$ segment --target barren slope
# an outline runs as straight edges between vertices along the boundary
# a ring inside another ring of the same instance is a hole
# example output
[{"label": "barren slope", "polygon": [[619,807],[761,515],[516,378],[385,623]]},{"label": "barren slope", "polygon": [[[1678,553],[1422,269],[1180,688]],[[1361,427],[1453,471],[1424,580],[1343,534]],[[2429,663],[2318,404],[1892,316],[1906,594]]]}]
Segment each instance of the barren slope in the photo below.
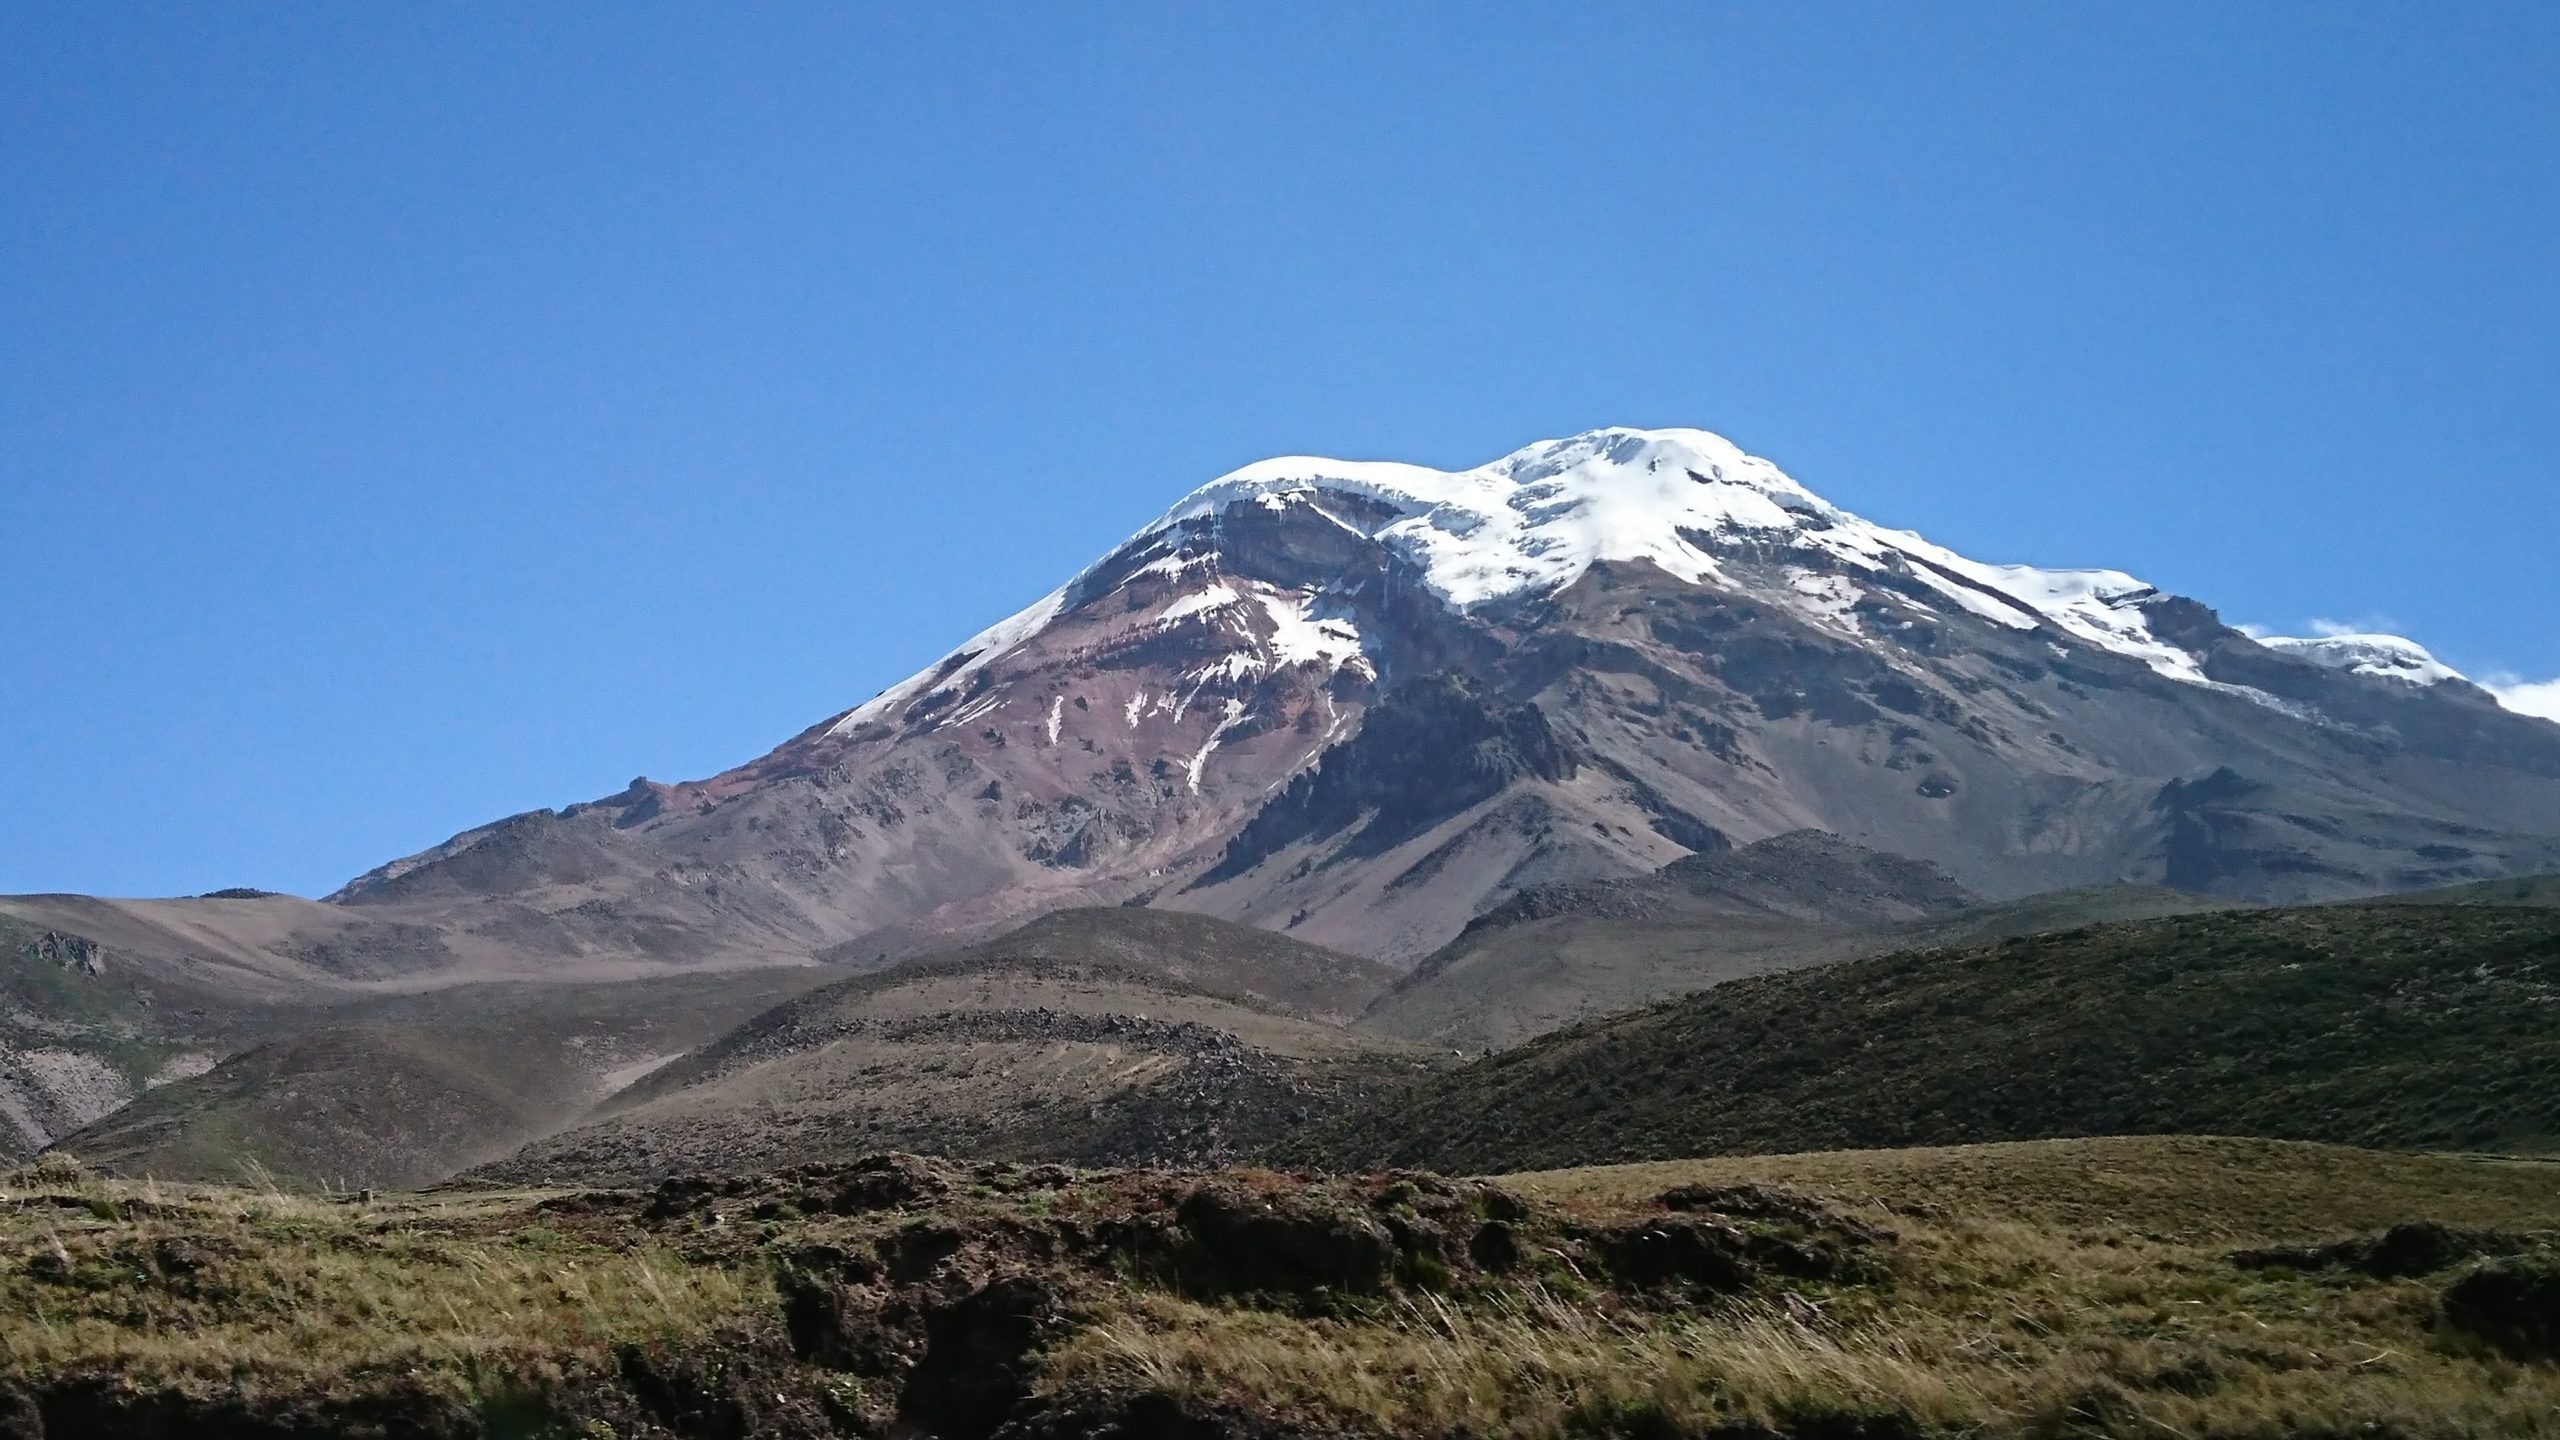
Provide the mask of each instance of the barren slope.
[{"label": "barren slope", "polygon": [[301,1187],[423,1186],[574,1122],[615,1089],[747,1016],[829,978],[829,971],[801,967],[608,983],[507,983],[448,987],[413,993],[339,995],[330,1003],[272,1010],[211,1068],[152,1087],[56,1140],[62,1149],[113,1173],[169,1179],[272,1180]]},{"label": "barren slope", "polygon": [[1410,1076],[1441,1054],[1345,1029],[1340,1021],[1384,981],[1364,963],[1223,922],[1113,910],[1055,916],[995,942],[839,982],[775,1008],[648,1076],[606,1105],[597,1119],[480,1170],[488,1178],[621,1183],[683,1171],[732,1171],[894,1149],[960,1156],[1109,1163],[1216,1163],[1264,1146],[1284,1133]]}]

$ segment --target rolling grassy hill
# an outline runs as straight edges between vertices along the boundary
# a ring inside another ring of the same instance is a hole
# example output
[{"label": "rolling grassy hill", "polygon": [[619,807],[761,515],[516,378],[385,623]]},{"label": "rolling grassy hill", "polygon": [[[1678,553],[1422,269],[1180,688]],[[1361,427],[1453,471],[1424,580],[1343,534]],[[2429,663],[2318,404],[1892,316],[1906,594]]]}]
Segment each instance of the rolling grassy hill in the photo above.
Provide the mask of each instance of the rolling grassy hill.
[{"label": "rolling grassy hill", "polygon": [[[1504,1049],[1541,1035],[1736,980],[1928,946],[1941,946],[2102,923],[2235,908],[2235,903],[2150,885],[2086,887],[1891,918],[1859,915],[1853,905],[1831,915],[1725,904],[1655,905],[1633,914],[1623,902],[1601,910],[1564,908],[1511,923],[1473,927],[1372,1003],[1361,1024],[1380,1033],[1472,1050]],[[1607,882],[1589,889],[1614,897],[1638,888],[1630,882]]]},{"label": "rolling grassy hill", "polygon": [[1928,949],[1726,984],[1688,998],[1544,1038],[1442,1075],[1284,1143],[1275,1153],[1292,1162],[1354,1167],[1382,1163],[1483,1171],[1702,1155],[2132,1133],[2228,1133],[2397,1147],[2538,1150],[2560,1145],[2560,911],[2485,906],[2365,905],[2205,914],[2018,937],[1962,948]]}]

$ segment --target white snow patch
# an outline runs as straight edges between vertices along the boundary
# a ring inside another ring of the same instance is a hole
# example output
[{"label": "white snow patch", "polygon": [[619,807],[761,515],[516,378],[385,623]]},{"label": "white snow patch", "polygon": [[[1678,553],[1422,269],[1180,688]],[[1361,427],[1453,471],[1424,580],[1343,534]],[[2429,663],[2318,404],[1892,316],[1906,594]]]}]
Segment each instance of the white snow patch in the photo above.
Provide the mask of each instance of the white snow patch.
[{"label": "white snow patch", "polygon": [[1124,713],[1128,728],[1135,729],[1148,699],[1147,692],[1142,689],[1132,694],[1126,704]]},{"label": "white snow patch", "polygon": [[1159,623],[1170,625],[1196,615],[1213,612],[1238,603],[1245,597],[1223,581],[1182,597],[1166,607],[1158,616]]},{"label": "white snow patch", "polygon": [[[1814,495],[1770,463],[1705,430],[1619,428],[1539,442],[1473,470],[1447,471],[1407,464],[1287,456],[1244,467],[1194,491],[1136,538],[1142,542],[1241,504],[1277,511],[1298,507],[1372,539],[1417,567],[1428,590],[1452,608],[1465,609],[1569,584],[1598,562],[1647,562],[1683,580],[1750,589],[1771,560],[1785,579],[1752,592],[1854,633],[1861,576],[1905,575],[1986,622],[2132,658],[2177,681],[2210,687],[2199,658],[2160,638],[2150,626],[2157,589],[2122,571],[1985,564],[1946,550],[1913,533],[1881,527]],[[1188,677],[1197,685],[1243,679],[1293,664],[1359,664],[1361,639],[1349,622],[1321,616],[1307,595],[1220,579],[1167,605],[1156,620],[1167,625],[1210,613],[1245,631],[1253,599],[1272,624],[1270,634]],[[1075,582],[975,637],[939,666],[910,678],[836,721],[828,733],[840,733],[972,675],[1054,621]],[[2340,667],[2428,684],[2453,674],[2412,645],[2415,656],[2370,651]],[[1177,577],[1219,563],[1213,546],[1208,554],[1169,553],[1136,573]],[[2547,704],[2542,687],[2520,685],[2514,705]],[[2372,641],[2373,635],[2325,635],[2299,644]],[[1194,696],[1160,700],[1179,719]]]},{"label": "white snow patch", "polygon": [[2237,696],[2295,719],[2313,723],[2322,723],[2318,715],[2300,705],[2254,687],[2206,679],[2192,682],[2203,688]]},{"label": "white snow patch", "polygon": [[1185,678],[1192,680],[1203,686],[1213,682],[1238,683],[1269,670],[1270,662],[1260,655],[1244,650],[1236,650],[1207,665],[1188,672]]},{"label": "white snow patch", "polygon": [[1997,596],[1987,594],[1970,586],[1949,581],[1923,566],[1915,572],[1943,597],[1952,601],[1960,608],[1978,617],[2012,629],[2033,630],[2038,626],[2041,615]]},{"label": "white snow patch", "polygon": [[1343,617],[1314,617],[1314,597],[1265,594],[1257,597],[1274,628],[1264,645],[1277,665],[1319,664],[1335,670],[1363,656],[1359,632],[1352,621]]},{"label": "white snow patch", "polygon": [[1389,516],[1364,528],[1325,508],[1327,518],[1365,532],[1418,564],[1435,594],[1459,608],[1569,582],[1597,560],[1649,560],[1693,581],[1717,573],[1716,562],[1675,533],[1682,526],[1702,531],[1784,527],[1789,505],[1819,504],[1775,469],[1704,431],[1603,431],[1533,446],[1473,471],[1445,472],[1414,465],[1286,457],[1243,468],[1195,492],[1156,523],[1158,529],[1247,501],[1275,509],[1342,493],[1381,504]]},{"label": "white snow patch", "polygon": [[1798,600],[1797,609],[1816,621],[1852,635],[1864,633],[1854,608],[1864,596],[1859,588],[1844,576],[1817,573],[1800,567],[1785,567],[1789,590]]},{"label": "white snow patch", "polygon": [[1007,697],[1000,693],[986,696],[941,721],[939,728],[945,728],[965,726],[991,714],[1003,705]]},{"label": "white snow patch", "polygon": [[2260,644],[2328,668],[2425,686],[2466,678],[2438,660],[2422,646],[2403,637],[2383,634],[2326,633],[2312,637],[2257,636]]},{"label": "white snow patch", "polygon": [[[946,689],[1018,647],[1048,625],[1060,613],[1070,586],[1062,586],[1028,607],[972,637],[937,664],[889,688],[834,722],[825,733],[832,735],[844,733],[925,693],[929,685],[936,691]],[[937,683],[934,678],[958,656],[968,656]]]},{"label": "white snow patch", "polygon": [[1053,747],[1058,743],[1062,726],[1065,703],[1065,698],[1061,695],[1052,697],[1052,703],[1046,718],[1045,729],[1048,744]]},{"label": "white snow patch", "polygon": [[1132,572],[1132,578],[1139,576],[1160,576],[1177,578],[1192,569],[1204,567],[1214,568],[1218,563],[1218,557],[1214,554],[1187,555],[1176,553],[1163,556]]},{"label": "white snow patch", "polygon": [[1972,581],[2018,603],[2013,607],[1976,589],[1948,581],[1924,565],[1915,568],[1920,577],[1979,616],[2016,628],[2033,629],[2038,617],[2088,645],[2142,661],[2164,676],[2195,684],[2207,683],[2198,658],[2154,637],[2143,607],[2160,592],[2125,572],[2102,569],[2051,569],[2021,565],[1995,565],[1971,560],[1905,531],[1889,531],[1856,522],[1883,544]]},{"label": "white snow patch", "polygon": [[1231,699],[1226,702],[1223,717],[1212,730],[1199,750],[1191,759],[1188,766],[1188,788],[1193,793],[1199,792],[1205,766],[1212,752],[1216,749],[1223,737],[1243,716],[1246,708],[1241,701]]}]

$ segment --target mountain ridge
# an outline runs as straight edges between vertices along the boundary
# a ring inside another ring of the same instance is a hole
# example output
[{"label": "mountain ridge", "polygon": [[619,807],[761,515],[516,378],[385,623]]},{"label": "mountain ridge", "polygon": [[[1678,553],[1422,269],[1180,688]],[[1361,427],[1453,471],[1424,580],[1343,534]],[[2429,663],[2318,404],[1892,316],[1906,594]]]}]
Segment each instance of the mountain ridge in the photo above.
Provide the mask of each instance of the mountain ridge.
[{"label": "mountain ridge", "polygon": [[1299,457],[1260,462],[1209,482],[1075,578],[901,682],[730,772],[500,822],[362,876],[333,898],[346,905],[517,903],[582,925],[598,913],[701,949],[821,950],[891,957],[988,936],[1046,909],[1136,902],[1242,920],[1402,964],[1438,948],[1487,906],[1524,887],[1648,873],[1682,856],[1806,827],[1937,859],[1992,897],[2072,885],[2152,882],[2258,901],[2311,899],[2471,881],[2560,862],[2560,726],[2512,714],[2452,671],[2341,662],[2397,650],[2259,641],[2121,571],[1984,564],[1833,507],[1771,465],[1704,431],[1605,430],[1533,445],[1470,471]]}]

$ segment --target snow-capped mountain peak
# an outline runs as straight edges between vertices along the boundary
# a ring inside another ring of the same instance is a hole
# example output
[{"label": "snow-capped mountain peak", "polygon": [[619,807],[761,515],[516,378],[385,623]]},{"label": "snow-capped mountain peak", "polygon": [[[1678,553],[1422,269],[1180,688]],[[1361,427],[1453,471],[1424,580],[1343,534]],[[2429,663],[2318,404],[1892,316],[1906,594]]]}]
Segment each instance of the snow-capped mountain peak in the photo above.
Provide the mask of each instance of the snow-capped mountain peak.
[{"label": "snow-capped mountain peak", "polygon": [[[1769,602],[1832,634],[1886,647],[1914,614],[1956,615],[2135,660],[2165,677],[2288,708],[2260,690],[2210,680],[2203,657],[2155,628],[2159,590],[2125,571],[1982,562],[1833,505],[1771,463],[1706,430],[1613,427],[1533,443],[1478,467],[1449,471],[1416,464],[1288,455],[1248,465],[1201,486],[1072,582],[970,639],[942,661],[836,720],[829,733],[848,734],[895,711],[970,690],[976,674],[1103,593],[1118,593],[1102,630],[1086,629],[1080,645],[1126,644],[1129,636],[1193,626],[1219,638],[1168,703],[1178,713],[1201,682],[1237,682],[1311,665],[1324,675],[1361,662],[1365,640],[1338,584],[1319,574],[1281,582],[1234,573],[1227,547],[1254,516],[1331,532],[1368,554],[1394,557],[1438,604],[1460,613],[1563,590],[1599,563],[1645,563],[1681,580]],[[2265,639],[2268,648],[2360,676],[2428,685],[2462,677],[2399,636]],[[946,725],[978,713],[956,705],[936,710]]]},{"label": "snow-capped mountain peak", "polygon": [[1418,956],[1520,886],[1650,871],[1688,854],[1810,826],[1937,859],[1985,894],[2128,879],[2275,900],[2417,887],[2560,865],[2560,730],[2505,713],[2414,644],[2384,635],[2252,642],[2205,608],[2120,571],[1981,562],[1826,502],[1771,464],[1703,431],[1608,429],[1539,443],[1467,470],[1296,457],[1257,463],[1209,483],[1060,587],[875,698],[721,774],[479,830],[351,885],[348,900],[507,893],[641,897],[769,944],[851,947],[874,960],[1067,905],[1153,904],[1244,919],[1381,955]]},{"label": "snow-capped mountain peak", "polygon": [[1716,574],[1717,562],[1684,534],[1731,530],[1779,531],[1828,522],[1839,513],[1770,465],[1717,436],[1698,430],[1608,429],[1531,445],[1473,470],[1445,471],[1409,464],[1286,457],[1246,466],[1193,492],[1149,529],[1153,533],[1248,502],[1275,508],[1302,501],[1417,564],[1435,594],[1462,609],[1568,584],[1596,562],[1645,560],[1693,582]]},{"label": "snow-capped mountain peak", "polygon": [[1944,604],[2012,628],[2051,626],[2084,643],[2140,660],[2174,679],[2203,681],[2195,658],[2154,636],[2141,610],[2155,589],[2123,571],[1981,563],[1907,532],[1879,526],[1824,500],[1768,461],[1704,430],[1610,428],[1533,444],[1480,467],[1454,472],[1407,464],[1286,457],[1244,467],[1193,492],[1148,530],[1154,534],[1244,503],[1276,508],[1301,502],[1412,561],[1441,600],[1460,610],[1564,587],[1599,562],[1646,562],[1691,583],[1735,584],[1728,567],[1733,557],[1795,554],[1813,567],[1770,593],[1832,627],[1854,626],[1853,611],[1867,593],[1855,576],[1884,569],[1916,579]]}]

